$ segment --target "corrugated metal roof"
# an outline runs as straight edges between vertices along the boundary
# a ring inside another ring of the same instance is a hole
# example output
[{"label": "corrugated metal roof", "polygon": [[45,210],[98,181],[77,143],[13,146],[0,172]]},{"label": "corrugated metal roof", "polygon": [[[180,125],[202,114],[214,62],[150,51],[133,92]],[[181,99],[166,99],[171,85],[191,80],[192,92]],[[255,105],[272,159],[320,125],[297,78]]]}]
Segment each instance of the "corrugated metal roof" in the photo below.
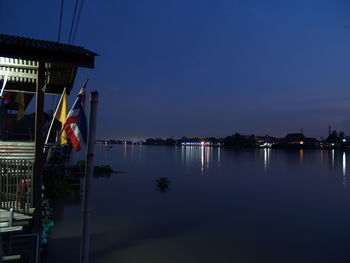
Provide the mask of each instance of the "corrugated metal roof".
[{"label": "corrugated metal roof", "polygon": [[28,47],[42,49],[53,50],[57,51],[73,53],[77,53],[85,55],[91,55],[93,56],[98,55],[97,54],[79,46],[70,45],[57,42],[43,40],[33,39],[25,37],[12,36],[8,35],[0,34],[0,44],[4,44],[22,47]]},{"label": "corrugated metal roof", "polygon": [[65,87],[68,94],[72,88],[78,67],[83,67],[94,68],[94,58],[97,54],[82,47],[55,42],[8,35],[0,34],[0,83],[7,75],[7,83],[4,91],[11,91],[36,92],[37,71],[39,62],[45,62],[45,73],[47,82],[45,89],[45,93],[61,94]]},{"label": "corrugated metal roof", "polygon": [[97,54],[82,47],[49,41],[9,35],[0,34],[0,56],[12,58],[17,58],[29,60],[72,65],[79,67],[83,67],[94,68],[94,58]]}]

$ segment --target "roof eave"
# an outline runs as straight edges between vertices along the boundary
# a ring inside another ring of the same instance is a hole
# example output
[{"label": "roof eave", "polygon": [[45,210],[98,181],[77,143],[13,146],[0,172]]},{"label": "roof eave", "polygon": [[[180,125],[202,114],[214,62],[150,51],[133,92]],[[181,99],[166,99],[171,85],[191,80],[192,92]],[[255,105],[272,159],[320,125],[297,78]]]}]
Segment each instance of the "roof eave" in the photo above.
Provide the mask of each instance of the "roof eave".
[{"label": "roof eave", "polygon": [[70,65],[80,67],[90,68],[94,68],[94,58],[97,54],[87,51],[86,55],[82,54],[63,52],[52,50],[40,49],[29,47],[22,47],[4,44],[0,44],[1,56],[15,58],[23,59],[42,62],[51,63]]}]

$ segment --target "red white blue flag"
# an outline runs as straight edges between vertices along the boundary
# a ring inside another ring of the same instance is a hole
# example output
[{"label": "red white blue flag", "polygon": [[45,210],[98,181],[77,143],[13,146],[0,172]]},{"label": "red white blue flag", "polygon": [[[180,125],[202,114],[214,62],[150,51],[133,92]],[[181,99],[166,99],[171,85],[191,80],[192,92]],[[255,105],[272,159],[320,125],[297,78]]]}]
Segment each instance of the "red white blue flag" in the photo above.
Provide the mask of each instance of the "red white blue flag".
[{"label": "red white blue flag", "polygon": [[86,116],[84,111],[85,103],[86,99],[85,88],[87,84],[87,80],[84,85],[77,96],[78,96],[74,103],[72,108],[68,114],[66,121],[63,128],[71,142],[73,147],[75,151],[80,151],[82,146],[86,145],[87,137],[87,121]]}]

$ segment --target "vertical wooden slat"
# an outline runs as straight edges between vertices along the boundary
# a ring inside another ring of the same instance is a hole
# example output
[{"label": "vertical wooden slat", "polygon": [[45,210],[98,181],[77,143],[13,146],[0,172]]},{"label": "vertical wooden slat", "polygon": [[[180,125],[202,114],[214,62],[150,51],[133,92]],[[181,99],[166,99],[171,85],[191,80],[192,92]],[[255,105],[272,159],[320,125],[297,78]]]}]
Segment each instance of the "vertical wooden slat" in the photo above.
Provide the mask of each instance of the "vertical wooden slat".
[{"label": "vertical wooden slat", "polygon": [[[22,200],[20,190],[20,183],[23,177],[23,171],[21,165],[22,167],[22,160],[21,163],[18,167],[19,173],[17,174],[16,183],[17,181],[16,192],[16,204],[17,202],[16,207],[19,209],[17,210],[21,210],[20,203],[21,205]],[[18,161],[20,161],[19,159]]]},{"label": "vertical wooden slat", "polygon": [[33,201],[34,195],[33,197],[34,186],[33,181],[34,183],[34,166],[32,161],[30,165],[31,169],[31,192],[30,190],[31,196],[30,195],[31,201],[31,207],[34,207],[34,199]]},{"label": "vertical wooden slat", "polygon": [[3,183],[2,185],[3,171],[3,165],[0,161],[0,207],[2,203],[2,195],[3,191],[2,187]]},{"label": "vertical wooden slat", "polygon": [[[9,185],[8,178],[8,174],[10,171],[9,163],[7,162],[6,164],[7,168],[6,172],[5,183],[6,190],[5,191],[5,199],[8,200]],[[7,209],[7,204],[5,201],[5,205]]]},{"label": "vertical wooden slat", "polygon": [[14,190],[15,192],[17,178],[20,172],[19,162],[21,161],[17,160],[16,160],[14,172],[14,176],[10,176],[12,177],[11,183],[12,187],[12,192],[11,190],[12,196],[12,200],[11,207],[14,208],[16,207],[16,199],[14,195]]}]

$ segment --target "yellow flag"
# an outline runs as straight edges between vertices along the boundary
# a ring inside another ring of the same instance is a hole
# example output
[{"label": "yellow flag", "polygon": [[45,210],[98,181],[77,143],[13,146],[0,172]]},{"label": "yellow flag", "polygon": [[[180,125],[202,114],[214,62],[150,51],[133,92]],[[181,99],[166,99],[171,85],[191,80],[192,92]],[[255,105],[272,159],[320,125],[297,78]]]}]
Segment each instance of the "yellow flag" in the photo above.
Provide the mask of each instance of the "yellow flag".
[{"label": "yellow flag", "polygon": [[[67,96],[65,91],[64,93],[58,109],[55,116],[55,119],[59,120],[61,122],[62,128],[66,120],[67,114]],[[65,132],[66,131],[63,131],[60,138],[61,144],[67,144],[67,136]]]},{"label": "yellow flag", "polygon": [[24,93],[22,92],[18,92],[20,93],[17,93],[15,100],[16,103],[18,103],[18,107],[17,120],[19,120],[23,118],[24,118],[24,110],[25,106],[24,99]]}]

